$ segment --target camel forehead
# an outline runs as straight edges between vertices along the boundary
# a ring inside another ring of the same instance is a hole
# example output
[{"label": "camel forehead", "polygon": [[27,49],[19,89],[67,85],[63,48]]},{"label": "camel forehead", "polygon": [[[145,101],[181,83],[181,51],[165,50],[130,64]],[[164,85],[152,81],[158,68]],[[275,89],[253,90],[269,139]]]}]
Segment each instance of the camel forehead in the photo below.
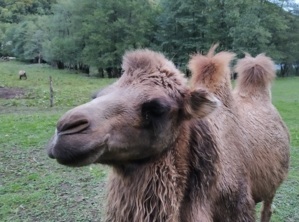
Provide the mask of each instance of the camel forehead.
[{"label": "camel forehead", "polygon": [[122,67],[124,71],[122,77],[118,80],[117,85],[120,87],[130,87],[134,86],[135,90],[139,87],[144,89],[149,88],[153,90],[161,90],[165,91],[169,95],[179,94],[183,94],[186,89],[186,80],[183,74],[176,68],[172,62],[168,60],[160,53],[155,52],[148,50],[137,50],[135,51],[126,53],[123,58],[123,62]]},{"label": "camel forehead", "polygon": [[179,101],[177,102],[181,101],[180,99],[176,99],[176,97],[174,96],[169,96],[166,91],[158,89],[160,88],[156,86],[152,87],[144,86],[146,87],[139,87],[139,85],[133,85],[129,87],[121,87],[108,94],[104,97],[108,105],[104,107],[107,109],[108,107],[113,110],[114,108],[119,109],[119,107],[123,107],[121,108],[125,110],[130,110],[132,111],[141,107],[140,105],[153,100],[158,99],[165,101],[168,101],[169,104],[175,105],[174,100]]}]

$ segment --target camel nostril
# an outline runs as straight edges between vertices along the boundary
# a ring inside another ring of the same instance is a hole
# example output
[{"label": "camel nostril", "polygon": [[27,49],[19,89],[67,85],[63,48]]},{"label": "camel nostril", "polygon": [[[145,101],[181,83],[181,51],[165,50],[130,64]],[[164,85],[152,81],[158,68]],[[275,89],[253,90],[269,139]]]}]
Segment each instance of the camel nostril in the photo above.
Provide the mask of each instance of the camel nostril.
[{"label": "camel nostril", "polygon": [[58,122],[57,129],[59,134],[73,134],[78,133],[88,128],[90,124],[89,120],[84,116],[80,115],[72,115],[65,118],[63,119]]}]

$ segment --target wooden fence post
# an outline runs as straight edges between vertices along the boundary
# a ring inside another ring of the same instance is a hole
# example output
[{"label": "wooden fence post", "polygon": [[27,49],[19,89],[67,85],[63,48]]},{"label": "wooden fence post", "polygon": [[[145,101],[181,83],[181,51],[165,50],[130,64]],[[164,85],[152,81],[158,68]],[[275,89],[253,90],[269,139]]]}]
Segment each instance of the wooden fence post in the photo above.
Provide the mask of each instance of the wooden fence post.
[{"label": "wooden fence post", "polygon": [[53,107],[53,100],[54,96],[53,93],[54,95],[52,83],[52,78],[53,77],[49,76],[50,84],[50,107]]}]

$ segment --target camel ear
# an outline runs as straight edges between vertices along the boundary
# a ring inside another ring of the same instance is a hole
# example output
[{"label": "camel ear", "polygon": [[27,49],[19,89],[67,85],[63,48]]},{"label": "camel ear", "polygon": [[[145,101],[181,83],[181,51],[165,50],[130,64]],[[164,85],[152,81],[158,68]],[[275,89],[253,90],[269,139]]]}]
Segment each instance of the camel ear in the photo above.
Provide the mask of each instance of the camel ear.
[{"label": "camel ear", "polygon": [[202,118],[213,112],[216,108],[220,106],[221,102],[213,95],[207,91],[203,89],[196,89],[192,91],[191,90],[190,96],[187,103],[185,107],[185,111],[186,117],[187,119],[196,118]]}]

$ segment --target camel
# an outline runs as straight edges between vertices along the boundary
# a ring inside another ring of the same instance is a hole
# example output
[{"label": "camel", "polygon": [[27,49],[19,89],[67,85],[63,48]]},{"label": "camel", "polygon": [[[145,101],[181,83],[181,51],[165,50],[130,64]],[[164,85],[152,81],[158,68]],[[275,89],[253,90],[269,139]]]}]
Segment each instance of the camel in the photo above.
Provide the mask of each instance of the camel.
[{"label": "camel", "polygon": [[26,71],[22,70],[20,70],[18,74],[19,76],[20,81],[23,77],[26,81],[27,78]]},{"label": "camel", "polygon": [[[92,101],[74,108],[63,115],[58,122],[56,130],[47,147],[49,157],[54,158],[61,164],[76,167],[99,163],[111,166],[112,170],[109,176],[106,221],[113,222],[146,222],[161,221],[165,222],[226,221],[255,221],[255,208],[256,198],[253,194],[251,167],[247,157],[254,153],[247,145],[251,138],[242,138],[248,129],[241,126],[239,119],[241,114],[236,107],[227,77],[229,73],[229,63],[234,55],[227,52],[220,53],[213,56],[211,52],[206,56],[195,56],[189,65],[193,74],[190,87],[182,73],[160,53],[142,49],[125,53],[123,60],[123,75],[113,84],[98,92]],[[214,67],[209,65],[201,70],[197,58],[214,61]],[[264,178],[253,178],[259,180]]]}]

